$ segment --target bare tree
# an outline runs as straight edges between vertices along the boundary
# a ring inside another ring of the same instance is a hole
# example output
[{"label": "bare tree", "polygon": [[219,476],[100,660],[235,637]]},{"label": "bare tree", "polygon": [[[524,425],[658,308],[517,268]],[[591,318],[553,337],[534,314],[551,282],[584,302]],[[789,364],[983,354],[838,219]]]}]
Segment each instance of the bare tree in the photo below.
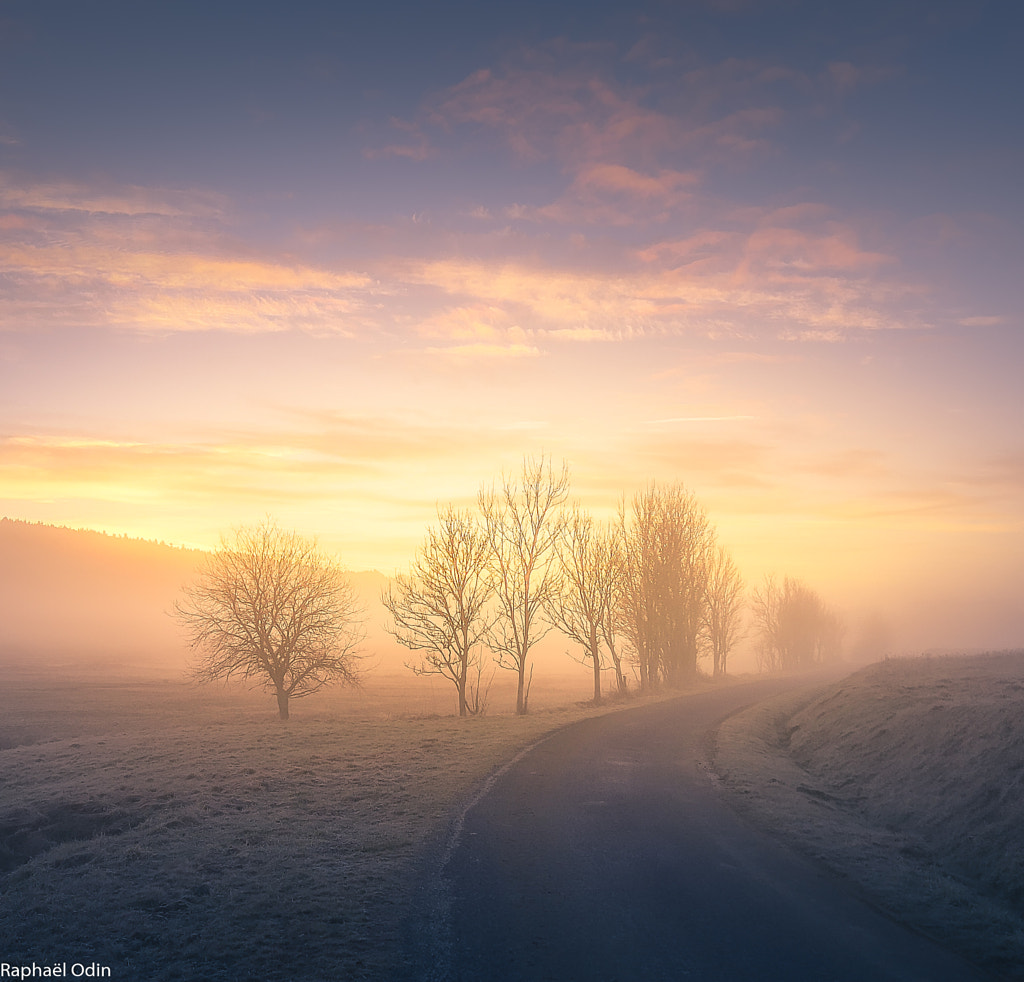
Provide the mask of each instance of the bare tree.
[{"label": "bare tree", "polygon": [[504,475],[501,489],[481,489],[478,498],[491,548],[491,577],[500,616],[489,635],[489,646],[496,653],[499,666],[517,673],[517,715],[528,712],[529,686],[533,676],[528,653],[550,628],[542,619],[541,614],[554,586],[554,578],[550,573],[550,560],[562,528],[561,508],[568,496],[569,484],[568,468],[564,462],[558,475],[553,472],[550,461],[543,456],[539,458],[524,458],[520,480]]},{"label": "bare tree", "polygon": [[[450,507],[438,511],[438,525],[430,529],[408,577],[399,575],[381,597],[395,624],[386,628],[399,642],[411,650],[423,652],[422,663],[408,666],[418,674],[437,674],[449,679],[457,690],[460,717],[481,712],[485,705],[485,694],[480,691],[482,663],[479,648],[490,625],[486,607],[492,592],[487,578],[490,546],[485,529],[467,512],[459,512]],[[470,669],[478,669],[474,686]]]},{"label": "bare tree", "polygon": [[546,615],[554,626],[584,648],[584,661],[589,661],[593,669],[594,703],[601,703],[601,643],[607,624],[608,605],[613,599],[609,581],[617,574],[612,537],[596,527],[591,517],[576,506],[565,521],[562,536],[556,544],[558,584],[545,604]]},{"label": "bare tree", "polygon": [[704,511],[690,492],[678,484],[663,488],[653,484],[634,496],[628,509],[624,501],[620,507],[619,525],[622,545],[621,627],[637,656],[641,690],[658,684],[659,680],[675,684],[696,678],[698,649],[704,620],[705,586],[715,535]]},{"label": "bare tree", "polygon": [[790,671],[803,669],[839,656],[844,628],[838,615],[827,607],[817,593],[801,581],[786,576],[781,585],[770,574],[753,594],[751,604],[759,631],[757,654],[759,668],[763,671]]},{"label": "bare tree", "polygon": [[631,647],[638,673],[640,690],[645,691],[658,682],[659,632],[659,559],[657,497],[651,493],[634,496],[631,516],[627,514],[625,500],[620,504],[619,525],[621,540],[621,574],[619,596],[619,623],[622,633]]},{"label": "bare tree", "polygon": [[187,630],[193,647],[201,651],[200,659],[193,665],[192,675],[199,682],[240,677],[275,690],[281,720],[289,719],[289,699],[305,697],[334,682],[358,684],[356,664],[364,634],[362,628],[363,609],[339,566],[320,551],[314,542],[281,530],[269,519],[257,526],[236,529],[232,543],[222,540],[221,547],[208,558],[197,581],[186,589],[183,601],[176,604],[175,615]]},{"label": "bare tree", "polygon": [[601,535],[601,548],[605,555],[603,562],[605,570],[602,586],[604,591],[604,612],[600,627],[600,634],[608,652],[610,662],[615,675],[617,692],[621,696],[626,695],[628,687],[622,666],[623,651],[620,639],[623,584],[623,554],[621,537],[617,528],[613,526],[604,528]]},{"label": "bare tree", "polygon": [[783,669],[783,644],[780,625],[780,615],[782,596],[781,588],[773,574],[768,574],[761,585],[753,591],[751,598],[751,606],[758,632],[756,651],[758,669],[762,672],[775,672]]},{"label": "bare tree", "polygon": [[720,546],[712,553],[707,569],[704,612],[706,642],[712,656],[712,673],[715,679],[725,674],[728,654],[743,635],[741,616],[744,604],[743,597],[743,581],[733,561],[725,549]]}]

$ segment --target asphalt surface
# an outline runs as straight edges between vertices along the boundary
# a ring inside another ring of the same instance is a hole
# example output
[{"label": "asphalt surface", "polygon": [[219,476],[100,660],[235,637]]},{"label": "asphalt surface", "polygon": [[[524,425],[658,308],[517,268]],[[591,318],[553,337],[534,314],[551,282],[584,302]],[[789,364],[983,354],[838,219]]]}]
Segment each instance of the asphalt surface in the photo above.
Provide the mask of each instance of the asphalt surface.
[{"label": "asphalt surface", "polygon": [[447,853],[438,905],[430,920],[433,939],[419,978],[472,982],[528,980],[739,982],[882,982],[886,980],[956,982],[989,978],[930,941],[887,919],[851,893],[836,879],[739,817],[712,778],[707,767],[709,740],[719,722],[738,709],[783,690],[788,683],[767,681],[726,688],[583,721],[542,742],[503,774],[465,814]]}]

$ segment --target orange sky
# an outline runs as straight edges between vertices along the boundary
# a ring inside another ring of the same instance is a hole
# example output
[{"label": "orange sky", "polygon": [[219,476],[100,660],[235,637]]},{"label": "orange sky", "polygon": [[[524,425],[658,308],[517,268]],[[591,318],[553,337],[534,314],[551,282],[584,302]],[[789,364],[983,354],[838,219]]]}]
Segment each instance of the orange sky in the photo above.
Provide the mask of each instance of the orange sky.
[{"label": "orange sky", "polygon": [[243,51],[224,12],[196,31],[187,11],[167,27],[177,44],[158,48],[144,22],[123,24],[101,3],[96,23],[51,24],[24,8],[0,38],[0,74],[14,98],[0,122],[0,513],[208,547],[229,527],[271,515],[334,548],[349,567],[393,571],[407,565],[438,503],[471,504],[479,487],[541,451],[569,462],[575,495],[601,515],[646,481],[682,481],[700,497],[750,583],[769,571],[800,576],[855,618],[880,609],[906,646],[1000,646],[1024,642],[1024,403],[1021,399],[1021,122],[1007,92],[1019,91],[1019,62],[996,12],[949,4],[920,23],[913,4],[865,5],[848,24],[841,12],[802,10],[763,21],[756,5],[705,3],[680,13],[599,4],[582,20],[563,10],[536,26],[470,17],[455,46],[444,10],[400,36],[372,18],[341,34],[328,8],[309,4],[306,20],[256,14]]}]

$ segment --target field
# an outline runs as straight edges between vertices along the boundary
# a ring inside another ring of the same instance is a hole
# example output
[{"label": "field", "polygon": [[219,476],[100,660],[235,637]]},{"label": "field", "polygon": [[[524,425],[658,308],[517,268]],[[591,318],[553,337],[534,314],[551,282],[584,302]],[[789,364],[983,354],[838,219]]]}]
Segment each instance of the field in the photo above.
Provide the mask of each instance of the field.
[{"label": "field", "polygon": [[[441,854],[450,821],[496,768],[548,732],[598,711],[578,701],[587,695],[585,674],[538,684],[529,717],[513,717],[508,678],[496,680],[489,716],[453,718],[451,686],[407,675],[377,676],[362,690],[335,690],[296,704],[289,724],[278,722],[272,700],[260,692],[155,680],[109,681],[96,676],[56,679],[25,670],[8,680],[0,699],[0,961],[16,964],[99,963],[122,979],[400,979],[408,966],[405,936],[430,859]],[[957,946],[1004,977],[1020,978],[1024,956],[1024,652],[1006,655],[885,661],[834,684],[813,684],[729,719],[718,732],[714,760],[723,786],[758,824],[766,825],[827,866],[892,915]]]},{"label": "field", "polygon": [[1024,977],[1024,651],[971,657],[892,659],[873,665],[831,686],[786,695],[727,720],[717,735],[716,766],[725,786],[756,823],[765,824],[846,879],[888,913],[956,947],[1003,978]]},{"label": "field", "polygon": [[[99,963],[121,979],[385,979],[401,975],[405,955],[402,934],[423,856],[444,832],[445,821],[494,768],[549,731],[595,711],[572,700],[586,697],[586,682],[572,679],[535,686],[534,711],[524,719],[498,713],[462,720],[451,716],[453,689],[408,675],[376,678],[361,691],[337,690],[294,704],[291,722],[281,725],[271,699],[259,692],[151,681],[114,682],[85,678],[51,681],[25,673],[5,684],[0,700],[0,960],[14,964]],[[505,679],[498,679],[491,699],[496,707],[513,703]]]}]

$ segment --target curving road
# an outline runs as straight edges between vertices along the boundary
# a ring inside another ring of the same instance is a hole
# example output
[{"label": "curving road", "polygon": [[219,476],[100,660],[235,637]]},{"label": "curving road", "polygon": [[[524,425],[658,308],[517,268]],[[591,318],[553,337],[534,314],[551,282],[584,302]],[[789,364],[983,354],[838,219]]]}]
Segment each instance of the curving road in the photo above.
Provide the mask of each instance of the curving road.
[{"label": "curving road", "polygon": [[794,684],[772,680],[737,686],[587,720],[554,734],[509,768],[466,813],[444,870],[447,895],[433,924],[430,966],[420,977],[478,982],[491,980],[670,981],[882,982],[888,980],[955,982],[988,977],[926,940],[890,921],[844,890],[840,882],[740,819],[719,793],[706,771],[707,743],[717,724],[730,713]]}]

